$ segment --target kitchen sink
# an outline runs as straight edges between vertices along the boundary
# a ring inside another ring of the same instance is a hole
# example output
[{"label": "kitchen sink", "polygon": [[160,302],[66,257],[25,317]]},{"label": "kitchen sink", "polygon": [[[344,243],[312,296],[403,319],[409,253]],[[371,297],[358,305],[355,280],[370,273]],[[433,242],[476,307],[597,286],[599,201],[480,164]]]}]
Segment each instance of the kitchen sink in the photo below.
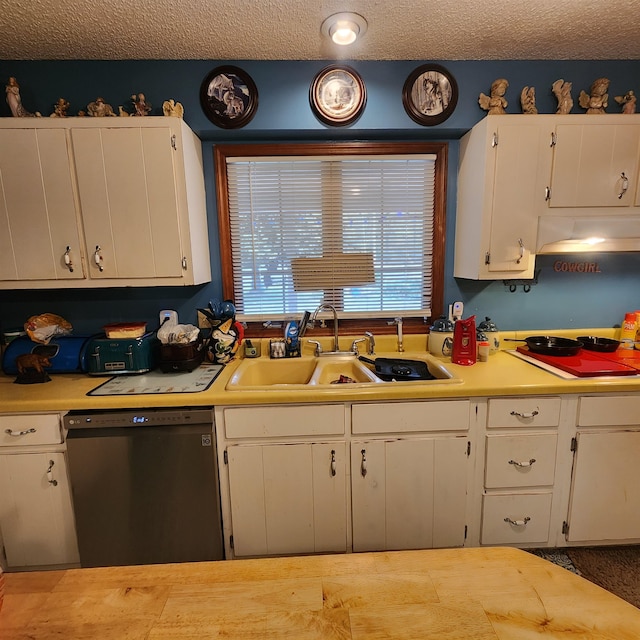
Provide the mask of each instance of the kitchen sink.
[{"label": "kitchen sink", "polygon": [[[372,368],[360,361],[353,354],[315,357],[309,356],[287,359],[272,359],[266,358],[244,359],[233,374],[226,386],[226,390],[233,391],[269,389],[307,390],[311,387],[327,388],[343,383],[353,387],[369,386],[373,384],[390,384],[377,376]],[[412,358],[425,362],[434,379],[428,380],[415,380],[390,383],[405,385],[429,385],[462,381],[444,366],[440,361],[428,355]],[[391,353],[386,357],[397,357],[398,353]]]}]

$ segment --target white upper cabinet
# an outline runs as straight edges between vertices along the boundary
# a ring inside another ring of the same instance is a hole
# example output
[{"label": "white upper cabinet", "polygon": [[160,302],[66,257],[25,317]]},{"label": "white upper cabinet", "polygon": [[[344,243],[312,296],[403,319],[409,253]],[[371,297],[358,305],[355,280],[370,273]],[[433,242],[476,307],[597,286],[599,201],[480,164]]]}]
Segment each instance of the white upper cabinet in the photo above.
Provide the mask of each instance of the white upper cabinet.
[{"label": "white upper cabinet", "polygon": [[[16,129],[0,129],[0,280],[4,281],[5,288],[13,282],[35,280],[70,280],[84,277],[82,266],[76,204],[72,179],[72,167],[66,142],[66,132],[62,129]],[[68,254],[69,266],[65,262],[65,254]]]},{"label": "white upper cabinet", "polygon": [[200,141],[180,118],[150,117],[128,119],[90,118],[0,120],[0,187],[4,196],[0,208],[0,288],[30,288],[187,285],[211,281],[204,183]]},{"label": "white upper cabinet", "polygon": [[461,143],[458,182],[454,276],[479,280],[488,279],[533,278],[537,226],[537,217],[545,205],[545,194],[551,163],[551,133],[540,116],[524,115],[520,116],[488,116],[463,137]]},{"label": "white upper cabinet", "polygon": [[633,206],[638,176],[638,167],[640,156],[640,123],[637,119],[624,115],[588,116],[571,119],[567,124],[560,120],[555,127],[553,161],[548,204],[550,208],[628,207]]}]

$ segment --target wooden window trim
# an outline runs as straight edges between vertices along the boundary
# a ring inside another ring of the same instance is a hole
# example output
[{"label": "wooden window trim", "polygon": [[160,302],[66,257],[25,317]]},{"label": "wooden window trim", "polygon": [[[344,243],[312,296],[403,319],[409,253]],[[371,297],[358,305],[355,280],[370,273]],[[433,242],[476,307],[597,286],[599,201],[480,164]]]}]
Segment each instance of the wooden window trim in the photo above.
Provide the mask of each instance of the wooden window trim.
[{"label": "wooden window trim", "polygon": [[[431,301],[432,316],[427,322],[442,315],[444,307],[444,271],[446,228],[446,203],[448,160],[448,144],[444,142],[333,142],[329,143],[302,143],[228,144],[214,145],[214,167],[223,298],[233,299],[233,267],[227,189],[227,171],[226,158],[230,156],[258,157],[280,155],[314,156],[371,155],[433,154],[437,156],[434,180],[433,259]],[[355,333],[373,329],[380,334],[396,333],[396,327],[388,324],[388,318],[380,317],[364,320],[341,319],[340,324],[344,332]],[[248,326],[252,337],[269,336],[282,333],[282,329],[265,329],[260,322],[249,322]],[[415,318],[404,318],[403,327],[406,333],[421,333],[425,331],[425,319]],[[315,335],[331,335],[331,328],[315,330]]]}]

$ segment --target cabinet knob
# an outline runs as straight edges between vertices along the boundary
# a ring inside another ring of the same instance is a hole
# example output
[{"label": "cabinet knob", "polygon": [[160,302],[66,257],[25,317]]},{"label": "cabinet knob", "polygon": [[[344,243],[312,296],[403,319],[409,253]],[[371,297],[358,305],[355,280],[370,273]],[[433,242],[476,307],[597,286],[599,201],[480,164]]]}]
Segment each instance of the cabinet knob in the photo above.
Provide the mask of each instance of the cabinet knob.
[{"label": "cabinet knob", "polygon": [[52,471],[53,471],[54,462],[55,461],[51,460],[49,462],[49,466],[46,472],[47,473],[48,483],[53,486],[57,486],[58,483],[57,480],[53,479],[53,475]]},{"label": "cabinet knob", "polygon": [[64,255],[64,261],[65,265],[71,273],[72,271],[73,273],[73,263],[71,257],[71,251],[70,246],[67,246]]},{"label": "cabinet knob", "polygon": [[620,181],[621,179],[621,189],[618,195],[618,199],[622,199],[623,195],[624,196],[628,189],[629,184],[629,180],[624,172],[623,173],[622,171]]},{"label": "cabinet knob", "polygon": [[367,474],[367,469],[366,450],[362,448],[361,453],[362,458],[361,461],[361,474],[364,478]]},{"label": "cabinet knob", "polygon": [[94,254],[94,261],[95,263],[98,267],[101,272],[104,270],[103,263],[103,258],[101,254],[101,247],[97,244]]},{"label": "cabinet knob", "polygon": [[331,460],[330,464],[331,476],[336,476],[336,459],[335,454],[336,454],[335,450],[331,450]]}]

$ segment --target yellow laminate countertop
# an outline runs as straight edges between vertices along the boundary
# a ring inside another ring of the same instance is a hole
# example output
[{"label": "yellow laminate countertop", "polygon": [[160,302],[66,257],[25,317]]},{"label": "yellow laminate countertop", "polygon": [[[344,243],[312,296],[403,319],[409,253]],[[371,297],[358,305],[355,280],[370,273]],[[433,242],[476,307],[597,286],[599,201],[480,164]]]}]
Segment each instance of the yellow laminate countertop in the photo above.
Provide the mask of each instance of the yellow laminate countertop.
[{"label": "yellow laminate countertop", "polygon": [[[640,391],[640,376],[599,379],[586,378],[567,380],[520,360],[505,350],[489,357],[488,362],[479,362],[471,366],[453,365],[448,358],[441,359],[442,363],[463,381],[459,383],[438,384],[398,383],[375,384],[355,389],[352,385],[343,384],[297,390],[283,389],[227,391],[226,386],[241,360],[237,359],[228,364],[208,390],[196,393],[155,394],[123,396],[87,396],[88,392],[108,380],[109,376],[92,376],[81,374],[51,374],[51,381],[43,384],[25,385],[14,384],[14,376],[0,375],[0,413],[61,411],[76,410],[232,405],[364,401],[384,401],[468,397],[592,393],[631,393]],[[388,336],[381,336],[379,354],[404,358],[419,358],[426,354],[426,336],[405,336],[405,352],[393,354],[394,341]],[[556,335],[595,335],[594,330],[583,329],[570,332],[552,332]],[[518,344],[503,342],[503,349],[514,349]],[[512,332],[503,337],[521,337]],[[601,330],[597,335],[608,335]],[[522,335],[535,335],[530,331]]]},{"label": "yellow laminate countertop", "polygon": [[216,638],[242,639],[345,640],[419,639],[424,640],[507,640],[543,637],[550,639],[637,640],[640,636],[640,609],[565,569],[522,550],[494,547],[388,552],[85,569],[7,574],[5,602],[0,615],[0,636],[3,640],[52,639],[79,640],[204,640]]}]

